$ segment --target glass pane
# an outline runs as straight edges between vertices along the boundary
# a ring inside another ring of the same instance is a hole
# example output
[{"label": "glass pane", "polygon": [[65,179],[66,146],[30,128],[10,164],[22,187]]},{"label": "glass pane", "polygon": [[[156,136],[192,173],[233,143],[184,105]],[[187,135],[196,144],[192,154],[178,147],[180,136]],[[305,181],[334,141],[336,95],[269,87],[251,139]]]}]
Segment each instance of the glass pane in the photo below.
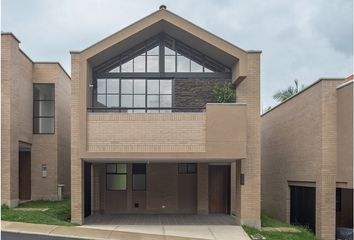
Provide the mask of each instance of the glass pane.
[{"label": "glass pane", "polygon": [[175,69],[175,56],[165,56],[165,72],[173,72],[177,71]]},{"label": "glass pane", "polygon": [[126,190],[126,175],[124,174],[125,175],[112,174],[108,174],[106,179],[107,181],[107,190]]},{"label": "glass pane", "polygon": [[54,101],[34,101],[34,107],[33,111],[34,111],[33,115],[38,117],[39,116],[54,116]]},{"label": "glass pane", "polygon": [[133,95],[122,95],[121,98],[121,107],[124,107],[131,108],[132,106]]},{"label": "glass pane", "polygon": [[119,95],[107,95],[107,107],[119,107]]},{"label": "glass pane", "polygon": [[55,96],[54,88],[54,84],[34,84],[33,91],[33,99],[36,100],[54,100]]},{"label": "glass pane", "polygon": [[213,72],[213,71],[205,67],[204,70],[204,72]]},{"label": "glass pane", "polygon": [[179,163],[181,164],[178,164],[178,172],[184,174],[182,173],[187,173],[187,164],[183,163]]},{"label": "glass pane", "polygon": [[117,164],[117,173],[127,173],[127,164]]},{"label": "glass pane", "polygon": [[174,55],[177,53],[175,51],[167,47],[165,47],[164,51],[165,49],[165,55]]},{"label": "glass pane", "polygon": [[158,72],[159,70],[159,57],[157,56],[147,56],[147,72]]},{"label": "glass pane", "polygon": [[54,118],[35,118],[33,119],[34,123],[34,130],[33,128],[34,133],[54,133]]},{"label": "glass pane", "polygon": [[196,173],[196,164],[192,163],[187,165],[188,171],[187,169],[188,173]]},{"label": "glass pane", "polygon": [[121,82],[121,93],[124,94],[132,94],[133,92],[133,80],[129,79],[122,79]]},{"label": "glass pane", "polygon": [[159,80],[147,80],[148,89],[147,90],[148,94],[158,94],[159,92]]},{"label": "glass pane", "polygon": [[133,177],[133,190],[145,190],[145,183],[146,175],[144,174],[134,174]]},{"label": "glass pane", "polygon": [[152,49],[148,51],[147,50],[147,55],[159,55],[159,46],[157,46]]},{"label": "glass pane", "polygon": [[160,95],[160,107],[172,107],[172,96],[170,95]]},{"label": "glass pane", "polygon": [[97,95],[95,96],[94,97],[94,107],[106,107],[106,95]]},{"label": "glass pane", "polygon": [[177,72],[190,72],[190,65],[189,67],[190,60],[187,58],[183,56],[177,56]]},{"label": "glass pane", "polygon": [[146,174],[146,164],[144,163],[134,163],[136,164],[132,164],[132,173],[135,174]]},{"label": "glass pane", "polygon": [[107,93],[119,93],[119,79],[107,79]]},{"label": "glass pane", "polygon": [[133,72],[133,60],[131,60],[121,65],[121,72]]},{"label": "glass pane", "polygon": [[116,73],[120,72],[120,66],[118,66],[113,69],[108,72],[112,73]]},{"label": "glass pane", "polygon": [[134,94],[145,94],[145,80],[140,80],[141,79],[137,80],[134,80]]},{"label": "glass pane", "polygon": [[160,94],[171,94],[172,92],[172,80],[160,80]]},{"label": "glass pane", "polygon": [[97,93],[102,94],[102,93],[106,93],[106,79],[97,79]]},{"label": "glass pane", "polygon": [[106,164],[106,173],[116,173],[116,164]]},{"label": "glass pane", "polygon": [[134,59],[134,72],[145,72],[145,57],[146,56],[143,55],[139,56],[135,58]]},{"label": "glass pane", "polygon": [[145,95],[134,95],[134,107],[140,107],[138,108],[145,107]]},{"label": "glass pane", "polygon": [[147,107],[159,107],[159,95],[148,95],[147,98]]},{"label": "glass pane", "polygon": [[203,66],[191,60],[191,72],[203,72]]}]

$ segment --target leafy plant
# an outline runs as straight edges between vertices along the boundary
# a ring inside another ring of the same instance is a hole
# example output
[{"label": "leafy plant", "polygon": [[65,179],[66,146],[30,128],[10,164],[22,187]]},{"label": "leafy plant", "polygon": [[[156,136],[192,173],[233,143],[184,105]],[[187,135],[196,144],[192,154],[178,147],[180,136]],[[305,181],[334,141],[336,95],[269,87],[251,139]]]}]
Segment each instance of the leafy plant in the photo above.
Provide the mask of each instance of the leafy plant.
[{"label": "leafy plant", "polygon": [[295,86],[290,86],[286,89],[277,91],[273,96],[273,99],[277,100],[279,102],[283,102],[287,99],[298,93],[300,91],[304,89],[305,87],[305,85],[302,85],[300,90],[299,88],[298,81],[297,79],[296,79],[294,80]]},{"label": "leafy plant", "polygon": [[231,85],[230,83],[226,83],[222,85],[216,85],[213,90],[213,96],[217,103],[228,103],[235,102],[236,98],[235,90],[231,89]]}]

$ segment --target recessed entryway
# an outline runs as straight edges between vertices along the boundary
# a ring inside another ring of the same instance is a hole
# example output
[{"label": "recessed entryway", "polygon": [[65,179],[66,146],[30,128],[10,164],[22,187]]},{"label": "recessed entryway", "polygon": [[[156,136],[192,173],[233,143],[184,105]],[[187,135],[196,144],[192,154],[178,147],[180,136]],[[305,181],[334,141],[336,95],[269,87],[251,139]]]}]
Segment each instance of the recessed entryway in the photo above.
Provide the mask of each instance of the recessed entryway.
[{"label": "recessed entryway", "polygon": [[230,165],[209,165],[209,214],[230,214]]},{"label": "recessed entryway", "polygon": [[290,205],[290,223],[295,225],[299,225],[306,226],[314,232],[315,232],[315,226],[316,212],[315,214],[316,206],[316,188],[314,187],[290,186],[290,190],[291,194]]},{"label": "recessed entryway", "polygon": [[19,155],[19,199],[22,200],[30,200],[31,198],[31,153],[30,149],[26,149],[22,150],[20,148]]}]

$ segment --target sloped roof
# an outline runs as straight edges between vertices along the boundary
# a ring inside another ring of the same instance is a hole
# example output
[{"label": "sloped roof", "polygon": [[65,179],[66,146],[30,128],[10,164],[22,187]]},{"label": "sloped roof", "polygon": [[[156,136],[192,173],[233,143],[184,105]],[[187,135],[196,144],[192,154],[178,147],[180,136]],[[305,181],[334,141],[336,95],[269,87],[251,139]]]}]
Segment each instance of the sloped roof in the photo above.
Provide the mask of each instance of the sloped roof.
[{"label": "sloped roof", "polygon": [[238,65],[239,76],[246,76],[247,68],[247,56],[248,52],[199,27],[183,18],[163,8],[155,12],[111,35],[81,51],[72,51],[71,54],[80,54],[83,59],[88,59],[92,65],[100,64],[119,52],[147,39],[148,38],[161,32],[165,32],[177,39],[199,50],[208,54],[226,65],[232,67],[236,62]]}]

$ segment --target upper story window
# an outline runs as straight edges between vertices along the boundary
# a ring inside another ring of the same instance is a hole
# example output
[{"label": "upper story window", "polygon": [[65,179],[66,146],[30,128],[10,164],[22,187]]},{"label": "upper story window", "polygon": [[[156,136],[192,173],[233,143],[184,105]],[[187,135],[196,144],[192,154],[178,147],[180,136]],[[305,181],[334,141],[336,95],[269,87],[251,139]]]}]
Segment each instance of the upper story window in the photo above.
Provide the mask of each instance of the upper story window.
[{"label": "upper story window", "polygon": [[99,109],[104,109],[109,108],[117,110],[121,112],[137,113],[154,112],[171,112],[172,104],[172,89],[173,81],[170,79],[116,79],[97,79],[97,88],[94,89],[93,100],[93,106]]},{"label": "upper story window", "polygon": [[[174,81],[178,81],[182,79],[202,79],[206,78],[223,79],[231,79],[231,72],[229,68],[219,62],[165,34],[162,34],[148,40],[128,50],[93,68],[92,97],[92,111],[113,111],[137,113],[140,112],[170,112],[182,107],[174,107]],[[205,106],[195,106],[195,109],[201,109]]]},{"label": "upper story window", "polygon": [[51,134],[55,132],[55,84],[33,84],[33,133],[38,134]]}]

